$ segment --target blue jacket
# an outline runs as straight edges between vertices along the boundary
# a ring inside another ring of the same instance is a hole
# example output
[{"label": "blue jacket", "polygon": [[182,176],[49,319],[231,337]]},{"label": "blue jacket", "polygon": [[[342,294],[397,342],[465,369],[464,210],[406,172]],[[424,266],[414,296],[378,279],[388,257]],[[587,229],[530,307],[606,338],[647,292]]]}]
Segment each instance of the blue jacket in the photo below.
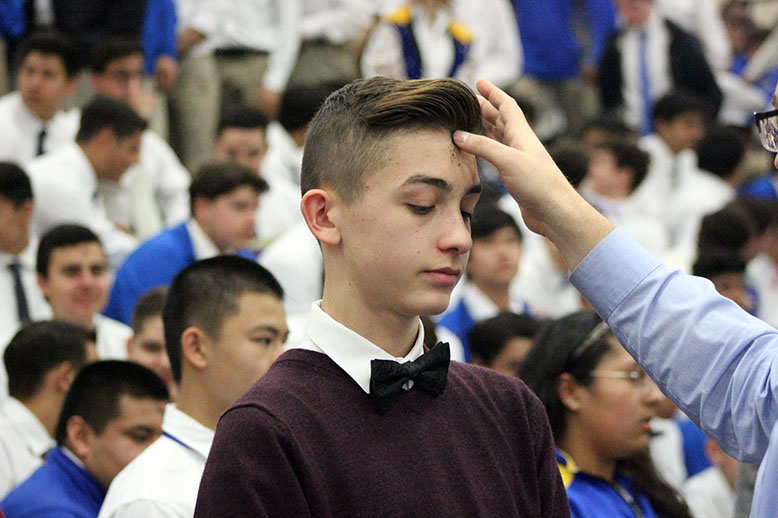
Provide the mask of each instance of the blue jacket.
[{"label": "blue jacket", "polygon": [[145,64],[145,71],[147,75],[153,75],[155,60],[162,55],[167,55],[177,59],[176,40],[176,31],[177,17],[173,0],[147,0],[145,16],[141,32],[141,40],[144,52]]},{"label": "blue jacket", "polygon": [[124,262],[117,272],[108,303],[104,311],[106,316],[130,325],[133,309],[138,299],[150,289],[169,284],[177,273],[196,260],[194,249],[185,222],[175,227],[165,230],[141,244]]},{"label": "blue jacket", "polygon": [[95,518],[98,514],[107,490],[87,471],[74,463],[60,448],[54,448],[47,456],[45,463],[24,482],[9,493],[0,505],[7,518]]}]

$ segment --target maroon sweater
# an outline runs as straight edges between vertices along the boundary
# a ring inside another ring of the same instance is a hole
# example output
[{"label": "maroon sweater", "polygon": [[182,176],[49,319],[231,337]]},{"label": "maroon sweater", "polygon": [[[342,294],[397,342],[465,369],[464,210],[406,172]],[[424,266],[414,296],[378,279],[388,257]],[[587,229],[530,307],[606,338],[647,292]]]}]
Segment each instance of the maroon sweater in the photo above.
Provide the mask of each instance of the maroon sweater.
[{"label": "maroon sweater", "polygon": [[195,517],[313,516],[390,517],[568,517],[569,513],[565,492],[556,463],[551,432],[542,404],[521,381],[476,366],[451,362],[445,392],[436,398],[416,389],[398,396],[385,415],[378,415],[366,393],[326,355],[300,349],[285,352],[264,376],[220,418],[199,491]]}]

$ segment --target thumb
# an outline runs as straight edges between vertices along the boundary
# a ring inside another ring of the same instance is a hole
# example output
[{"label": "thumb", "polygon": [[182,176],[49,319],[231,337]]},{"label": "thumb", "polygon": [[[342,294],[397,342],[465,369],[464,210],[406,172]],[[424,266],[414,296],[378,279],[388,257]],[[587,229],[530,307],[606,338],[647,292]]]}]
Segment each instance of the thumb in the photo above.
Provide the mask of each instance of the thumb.
[{"label": "thumb", "polygon": [[456,130],[453,136],[453,139],[456,145],[462,150],[468,153],[475,155],[488,161],[498,168],[507,164],[510,159],[511,152],[516,151],[504,145],[489,137],[460,130]]}]

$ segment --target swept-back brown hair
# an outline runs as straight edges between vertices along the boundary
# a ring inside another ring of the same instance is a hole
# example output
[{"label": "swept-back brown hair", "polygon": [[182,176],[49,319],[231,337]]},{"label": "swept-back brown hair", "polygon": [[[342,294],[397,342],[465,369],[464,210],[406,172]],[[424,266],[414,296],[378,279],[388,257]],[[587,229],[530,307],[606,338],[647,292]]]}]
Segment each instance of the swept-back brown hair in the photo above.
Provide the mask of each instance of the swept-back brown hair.
[{"label": "swept-back brown hair", "polygon": [[326,187],[333,190],[347,203],[355,202],[360,196],[367,174],[383,165],[388,150],[386,138],[398,132],[416,129],[443,129],[452,133],[456,130],[479,132],[481,128],[481,116],[478,101],[468,86],[459,80],[444,79],[399,80],[380,77],[355,81],[331,94],[323,104],[312,121],[305,143],[301,177],[302,194],[311,189]]}]

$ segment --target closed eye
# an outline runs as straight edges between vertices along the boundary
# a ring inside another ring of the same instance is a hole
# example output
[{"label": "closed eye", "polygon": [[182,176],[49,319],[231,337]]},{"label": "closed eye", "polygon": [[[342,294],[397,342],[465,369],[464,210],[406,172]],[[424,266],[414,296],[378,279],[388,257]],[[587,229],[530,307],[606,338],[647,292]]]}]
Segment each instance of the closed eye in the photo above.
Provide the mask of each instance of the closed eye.
[{"label": "closed eye", "polygon": [[422,206],[410,204],[407,204],[407,206],[414,214],[423,215],[430,213],[434,208],[434,206]]}]

